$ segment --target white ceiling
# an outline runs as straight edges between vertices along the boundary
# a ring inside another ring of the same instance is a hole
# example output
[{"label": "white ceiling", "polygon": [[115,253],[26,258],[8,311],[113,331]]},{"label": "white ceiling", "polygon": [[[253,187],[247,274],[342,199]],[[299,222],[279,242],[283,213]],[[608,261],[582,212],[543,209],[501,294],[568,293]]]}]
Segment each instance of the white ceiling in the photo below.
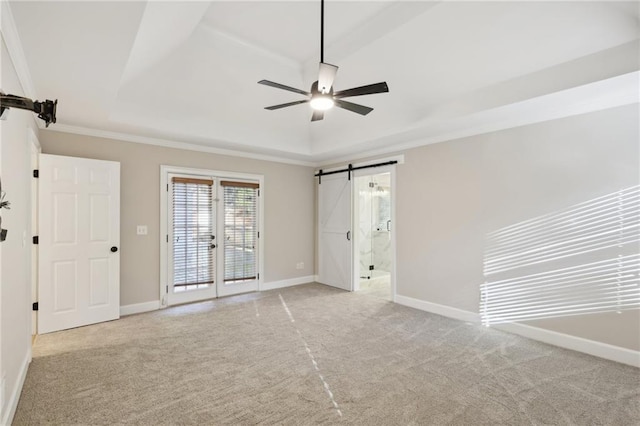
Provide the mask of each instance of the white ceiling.
[{"label": "white ceiling", "polygon": [[314,164],[393,150],[638,101],[637,82],[629,73],[638,71],[639,3],[593,2],[326,1],[325,9],[325,61],[340,66],[334,87],[339,90],[386,80],[391,92],[348,99],[376,109],[366,117],[336,108],[326,113],[323,121],[311,123],[308,104],[269,112],[265,106],[302,99],[300,95],[256,84],[262,78],[307,90],[316,78],[319,59],[320,1],[262,1],[166,2],[57,2],[9,2],[34,89],[33,97],[59,99],[57,122],[49,129],[91,134],[119,134],[121,138],[148,143],[180,142],[202,150],[221,149]]}]

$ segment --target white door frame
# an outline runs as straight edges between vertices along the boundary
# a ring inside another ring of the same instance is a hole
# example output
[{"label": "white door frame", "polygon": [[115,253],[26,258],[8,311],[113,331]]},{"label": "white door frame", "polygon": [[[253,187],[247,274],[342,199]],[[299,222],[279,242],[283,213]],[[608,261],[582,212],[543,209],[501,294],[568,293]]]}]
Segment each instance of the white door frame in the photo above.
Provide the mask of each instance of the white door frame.
[{"label": "white door frame", "polygon": [[[392,265],[390,273],[390,293],[391,301],[396,302],[396,234],[395,230],[396,210],[396,165],[385,166],[358,170],[353,172],[354,178],[378,175],[379,174],[390,173],[390,180],[391,204],[390,208],[391,220],[391,261]],[[360,278],[360,251],[359,253],[360,239],[359,232],[354,231],[353,250],[353,289],[357,292]],[[353,219],[354,229],[359,223],[359,218],[358,199],[358,190],[353,190]]]},{"label": "white door frame", "polygon": [[[39,182],[37,178],[31,177],[31,234],[28,238],[38,235],[38,200]],[[38,245],[31,243],[31,302],[34,303],[38,301]],[[33,129],[29,126],[28,131],[28,138],[30,142],[30,160],[31,170],[37,170],[39,165],[39,155],[41,152],[41,146],[37,137]],[[32,310],[31,319],[31,332],[32,336],[37,335],[37,311]]]},{"label": "white door frame", "polygon": [[[161,165],[160,170],[160,232],[159,237],[160,241],[160,285],[159,289],[160,307],[164,308],[168,307],[168,292],[169,278],[168,274],[169,264],[168,242],[169,228],[168,189],[169,181],[168,174],[196,175],[201,176],[211,176],[217,180],[224,179],[233,179],[257,181],[260,186],[261,195],[264,195],[264,175],[205,169],[191,168],[177,166]],[[258,240],[258,291],[262,291],[264,276],[264,196],[258,197],[258,230],[260,237]],[[217,218],[218,224],[220,224],[219,218]],[[219,270],[220,266],[218,263],[217,267]],[[218,296],[225,296],[225,293]]]}]

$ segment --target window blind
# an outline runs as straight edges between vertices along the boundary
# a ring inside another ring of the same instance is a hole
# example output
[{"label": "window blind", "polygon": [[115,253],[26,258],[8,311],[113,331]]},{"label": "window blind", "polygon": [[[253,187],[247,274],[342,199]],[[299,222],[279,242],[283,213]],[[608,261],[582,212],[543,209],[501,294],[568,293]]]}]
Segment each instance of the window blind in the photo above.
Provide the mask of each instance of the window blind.
[{"label": "window blind", "polygon": [[173,283],[175,290],[205,287],[214,283],[214,258],[211,247],[214,233],[214,224],[212,212],[213,180],[177,177],[172,177],[173,227]]},{"label": "window blind", "polygon": [[223,190],[224,208],[224,233],[225,237],[224,252],[224,283],[230,283],[256,279],[257,273],[256,243],[257,239],[257,201],[259,185],[257,183],[247,182],[220,181]]}]

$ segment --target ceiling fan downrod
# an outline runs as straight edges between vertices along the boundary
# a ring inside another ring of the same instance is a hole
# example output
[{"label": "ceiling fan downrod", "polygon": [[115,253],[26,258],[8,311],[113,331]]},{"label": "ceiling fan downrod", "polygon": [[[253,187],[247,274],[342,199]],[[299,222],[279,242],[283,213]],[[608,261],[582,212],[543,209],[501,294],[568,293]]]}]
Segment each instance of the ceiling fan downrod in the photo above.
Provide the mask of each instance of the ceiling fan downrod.
[{"label": "ceiling fan downrod", "polygon": [[324,61],[324,0],[321,0],[321,33],[320,48],[321,46],[320,53],[320,62],[323,63]]}]

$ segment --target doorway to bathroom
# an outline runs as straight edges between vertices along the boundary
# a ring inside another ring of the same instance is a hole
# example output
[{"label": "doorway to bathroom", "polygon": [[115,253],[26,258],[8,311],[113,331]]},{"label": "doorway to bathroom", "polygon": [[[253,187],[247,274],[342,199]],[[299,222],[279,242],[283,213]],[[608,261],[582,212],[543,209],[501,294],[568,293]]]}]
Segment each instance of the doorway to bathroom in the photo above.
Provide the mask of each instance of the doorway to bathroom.
[{"label": "doorway to bathroom", "polygon": [[354,204],[354,287],[354,291],[387,300],[393,301],[392,275],[394,270],[393,239],[393,225],[392,172],[376,169],[375,174],[357,175],[355,179]]}]

